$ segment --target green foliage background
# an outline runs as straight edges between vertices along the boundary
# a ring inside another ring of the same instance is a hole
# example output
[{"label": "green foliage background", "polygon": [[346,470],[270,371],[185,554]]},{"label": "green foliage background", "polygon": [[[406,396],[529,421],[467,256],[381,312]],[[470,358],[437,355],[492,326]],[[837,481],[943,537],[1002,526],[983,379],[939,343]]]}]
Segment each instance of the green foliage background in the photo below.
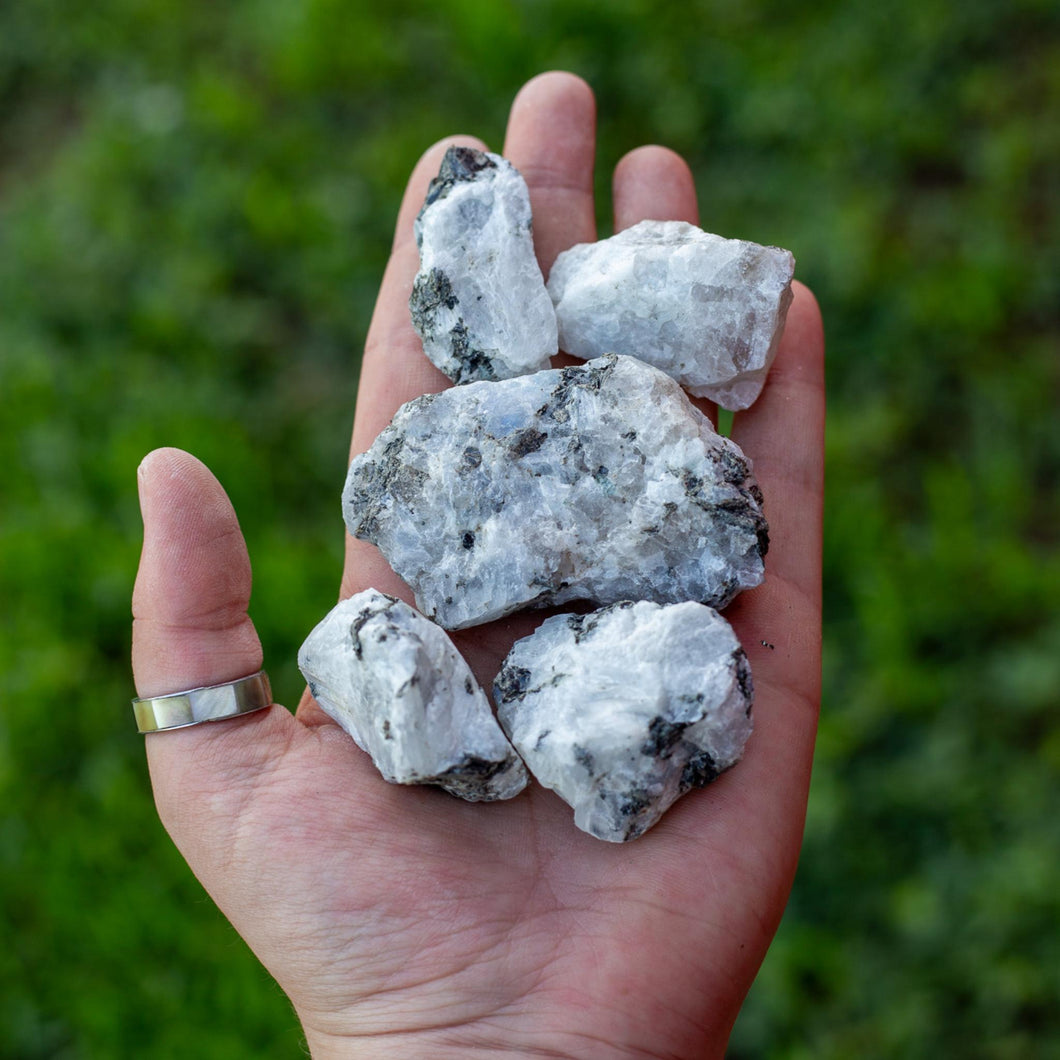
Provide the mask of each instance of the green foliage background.
[{"label": "green foliage background", "polygon": [[464,0],[431,7],[400,0],[240,0],[218,4],[158,0],[21,0],[0,5],[0,911],[0,1057],[287,1057],[301,1055],[301,1036],[286,1001],[203,894],[156,822],[130,708],[128,601],[140,544],[134,468],[149,448],[175,443],[206,459],[230,491],[248,537],[257,581],[253,610],[280,701],[297,701],[296,645],[334,598],[342,544],[338,502],[361,347],[403,183],[421,149],[448,132],[476,132],[499,147],[509,100],[527,76],[557,66],[586,76],[600,101],[599,213],[606,232],[609,170],[627,149],[648,141],[670,144],[694,165],[706,228],[791,248],[824,308],[830,349],[826,584],[826,694],[804,858],[787,917],[733,1036],[732,1057],[1060,1057],[1060,555],[1060,8],[1049,0],[889,0],[795,4],[756,0]]}]

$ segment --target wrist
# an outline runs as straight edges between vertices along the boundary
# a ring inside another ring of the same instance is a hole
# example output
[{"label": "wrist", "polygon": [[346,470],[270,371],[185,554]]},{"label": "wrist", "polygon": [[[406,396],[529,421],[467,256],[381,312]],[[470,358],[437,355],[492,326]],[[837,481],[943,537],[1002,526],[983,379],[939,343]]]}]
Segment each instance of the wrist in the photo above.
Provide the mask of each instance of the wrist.
[{"label": "wrist", "polygon": [[[312,1060],[491,1060],[533,1058],[552,1060],[661,1060],[662,1055],[672,1058],[682,1054],[649,1052],[596,1038],[575,1034],[552,1035],[544,1032],[525,1037],[512,1035],[499,1028],[470,1029],[459,1027],[440,1027],[432,1031],[414,1032],[391,1032],[364,1036],[324,1034],[303,1026],[308,1050]],[[725,1041],[700,1044],[686,1054],[689,1060],[711,1060],[724,1057]]]}]

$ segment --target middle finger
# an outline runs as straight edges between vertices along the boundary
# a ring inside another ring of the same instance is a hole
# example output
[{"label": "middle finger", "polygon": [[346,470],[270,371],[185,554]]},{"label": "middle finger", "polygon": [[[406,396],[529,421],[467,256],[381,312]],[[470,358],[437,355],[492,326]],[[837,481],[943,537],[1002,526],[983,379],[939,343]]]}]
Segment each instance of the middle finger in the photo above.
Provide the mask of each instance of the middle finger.
[{"label": "middle finger", "polygon": [[522,88],[512,104],[503,153],[527,180],[533,213],[534,245],[545,278],[559,252],[578,242],[590,242],[596,239],[593,187],[595,148],[595,102],[591,89],[583,80],[569,73],[549,72],[533,79]]}]

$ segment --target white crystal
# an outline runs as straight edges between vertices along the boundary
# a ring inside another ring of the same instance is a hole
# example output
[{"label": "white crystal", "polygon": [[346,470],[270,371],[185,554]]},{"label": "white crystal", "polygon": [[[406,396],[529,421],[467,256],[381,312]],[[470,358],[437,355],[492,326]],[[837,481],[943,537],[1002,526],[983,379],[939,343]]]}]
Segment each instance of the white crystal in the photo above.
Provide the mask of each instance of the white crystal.
[{"label": "white crystal", "polygon": [[482,690],[445,632],[401,601],[370,589],[339,603],[313,630],[299,651],[298,664],[316,701],[369,755],[386,780],[400,784],[435,784],[471,802],[511,798],[527,783],[526,771],[501,731]]},{"label": "white crystal", "polygon": [[630,357],[607,357],[582,365],[499,382],[479,382],[419,398],[402,407],[369,450],[352,461],[342,499],[349,533],[377,544],[395,571],[412,587],[422,612],[449,629],[479,624],[522,608],[586,599],[605,604],[627,599],[649,599],[664,603],[695,599],[722,608],[740,591],[760,583],[768,540],[759,490],[746,457],[732,441],[718,435],[674,381],[660,371]]},{"label": "white crystal", "polygon": [[537,781],[552,789],[575,809],[575,825],[596,837],[616,843],[636,838],[653,825],[674,801],[691,788],[703,786],[739,760],[751,731],[752,682],[748,662],[729,624],[716,611],[694,602],[667,606],[642,602],[617,604],[588,615],[559,615],[546,620],[534,634],[516,643],[495,682],[493,691],[501,723]]},{"label": "white crystal", "polygon": [[508,378],[547,368],[558,347],[556,317],[534,252],[529,194],[524,178],[503,157],[466,147],[451,147],[446,153],[438,176],[433,180],[414,228],[422,262],[410,298],[412,321],[429,359],[455,382]]},{"label": "white crystal", "polygon": [[571,355],[590,359],[610,352],[636,356],[666,371],[696,396],[709,398],[728,409],[745,409],[758,397],[778,347],[791,297],[794,258],[788,251],[707,233],[686,222],[648,220],[600,242],[576,245],[556,257],[547,286],[556,308],[560,347]]}]

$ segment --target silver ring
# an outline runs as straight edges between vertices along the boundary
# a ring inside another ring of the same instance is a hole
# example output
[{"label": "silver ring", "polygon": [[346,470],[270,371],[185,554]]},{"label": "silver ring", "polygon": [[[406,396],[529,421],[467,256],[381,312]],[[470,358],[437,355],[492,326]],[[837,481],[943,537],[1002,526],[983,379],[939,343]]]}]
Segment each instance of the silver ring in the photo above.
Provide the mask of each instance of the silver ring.
[{"label": "silver ring", "polygon": [[255,674],[233,681],[152,698],[139,698],[132,701],[138,732],[145,733],[180,728],[207,722],[222,720],[263,709],[272,703],[270,682],[264,670]]}]

